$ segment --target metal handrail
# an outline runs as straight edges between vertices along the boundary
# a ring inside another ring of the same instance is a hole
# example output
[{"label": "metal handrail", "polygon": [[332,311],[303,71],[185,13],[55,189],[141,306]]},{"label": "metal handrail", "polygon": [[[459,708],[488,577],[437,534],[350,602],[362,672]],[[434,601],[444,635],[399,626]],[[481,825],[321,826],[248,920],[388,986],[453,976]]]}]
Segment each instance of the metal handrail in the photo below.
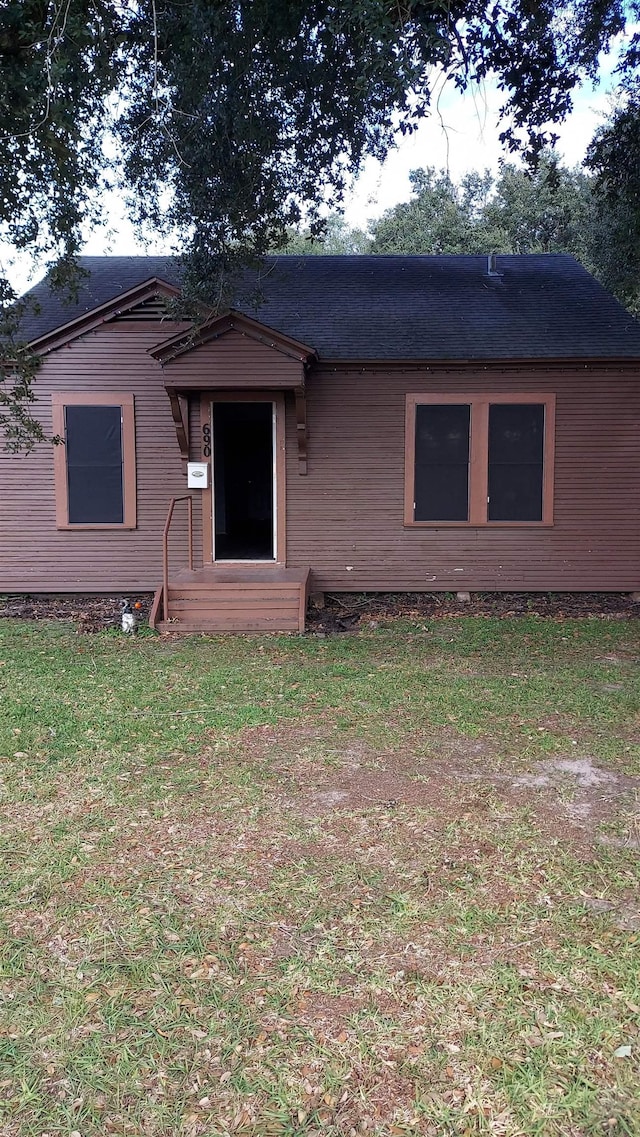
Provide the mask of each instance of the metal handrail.
[{"label": "metal handrail", "polygon": [[163,618],[166,623],[168,619],[169,557],[168,552],[168,536],[175,506],[179,501],[187,501],[188,535],[188,568],[193,571],[193,495],[183,495],[171,499],[163,532]]}]

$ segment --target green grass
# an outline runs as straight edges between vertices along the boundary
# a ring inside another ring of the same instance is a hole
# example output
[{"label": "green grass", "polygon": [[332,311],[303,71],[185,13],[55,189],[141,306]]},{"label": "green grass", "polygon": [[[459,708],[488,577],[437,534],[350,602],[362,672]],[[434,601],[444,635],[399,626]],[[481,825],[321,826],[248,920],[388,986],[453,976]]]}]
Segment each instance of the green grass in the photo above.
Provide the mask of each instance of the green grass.
[{"label": "green grass", "polygon": [[[421,1134],[582,1135],[640,1133],[637,1091],[640,1001],[637,961],[638,813],[634,790],[640,770],[640,641],[635,620],[454,619],[392,625],[355,636],[161,639],[141,633],[134,641],[111,633],[79,637],[71,625],[5,622],[0,628],[0,857],[0,1135],[82,1134],[203,1135]],[[540,772],[539,763],[569,758],[618,777],[615,793],[561,778],[540,788],[517,785],[517,775]]]}]

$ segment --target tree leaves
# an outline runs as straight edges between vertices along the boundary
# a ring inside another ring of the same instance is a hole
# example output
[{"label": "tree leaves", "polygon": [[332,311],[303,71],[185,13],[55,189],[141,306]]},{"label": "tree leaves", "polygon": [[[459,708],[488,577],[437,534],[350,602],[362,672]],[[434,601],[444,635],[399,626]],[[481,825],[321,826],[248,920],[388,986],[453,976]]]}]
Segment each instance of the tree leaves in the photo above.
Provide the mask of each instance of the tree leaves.
[{"label": "tree leaves", "polygon": [[618,104],[606,123],[597,131],[588,149],[586,163],[593,173],[598,194],[604,205],[602,222],[597,232],[597,255],[602,267],[602,273],[605,284],[616,291],[633,310],[640,312],[640,78],[629,77],[623,85]]},{"label": "tree leaves", "polygon": [[[508,0],[487,4],[485,0],[408,0],[392,5],[383,0],[194,0],[186,4],[165,0],[128,5],[109,0],[6,0],[0,11],[0,238],[23,250],[70,266],[81,245],[83,226],[100,224],[100,189],[118,183],[139,228],[163,235],[185,254],[185,294],[219,309],[227,300],[233,276],[246,264],[288,241],[290,228],[307,224],[312,236],[321,229],[323,211],[340,206],[350,179],[368,155],[383,159],[397,134],[411,132],[429,110],[433,87],[444,75],[461,89],[492,74],[503,92],[504,144],[511,150],[524,148],[534,160],[552,137],[551,126],[569,113],[573,92],[585,75],[596,75],[599,54],[624,27],[626,7],[622,0]],[[19,447],[40,435],[29,413],[31,366],[16,358],[12,362],[22,381],[6,399],[1,425]],[[639,46],[632,39],[626,65],[630,68]]]},{"label": "tree leaves", "polygon": [[[534,172],[503,162],[499,176],[495,180],[489,172],[467,174],[457,186],[446,173],[429,168],[412,172],[413,197],[389,210],[371,226],[372,238],[368,252],[430,255],[498,253],[528,254],[566,252],[576,257],[633,312],[640,312],[640,132],[634,157],[605,157],[605,135],[603,130],[601,148],[591,146],[592,166],[598,153],[603,170],[594,178],[581,170],[562,167],[553,151],[542,152]],[[618,160],[616,180],[610,183],[603,171]],[[614,130],[606,145],[625,151]],[[635,126],[640,128],[640,112]]]},{"label": "tree leaves", "polygon": [[427,111],[438,69],[462,88],[493,73],[505,94],[505,140],[510,148],[526,145],[537,154],[548,139],[548,124],[567,115],[576,83],[597,67],[598,53],[625,24],[621,0],[593,0],[577,5],[548,0],[536,5],[520,0],[488,5],[480,0],[461,0],[453,6],[419,0],[391,6],[380,0],[313,0],[192,0],[185,6],[166,0],[126,7],[109,0],[69,0],[65,6],[39,0],[8,0],[0,14],[0,136],[3,144],[0,225],[13,243],[54,256],[78,251],[82,222],[97,218],[97,190],[106,179],[120,178],[138,224],[169,234],[190,254],[188,283],[203,299],[219,301],[219,272],[229,272],[240,256],[257,256],[287,240],[287,228],[306,219],[313,229],[324,206],[339,206],[350,177],[368,154],[383,158],[398,131],[410,131]]}]

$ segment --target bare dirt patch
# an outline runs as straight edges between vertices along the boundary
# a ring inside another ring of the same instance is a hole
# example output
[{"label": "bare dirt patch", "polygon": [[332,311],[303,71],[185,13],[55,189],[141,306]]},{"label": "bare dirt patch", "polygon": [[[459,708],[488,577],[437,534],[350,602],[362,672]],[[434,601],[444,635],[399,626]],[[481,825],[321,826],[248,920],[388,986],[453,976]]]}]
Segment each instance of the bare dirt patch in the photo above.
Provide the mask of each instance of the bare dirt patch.
[{"label": "bare dirt patch", "polygon": [[626,775],[599,767],[589,756],[572,758],[560,757],[536,763],[530,772],[519,775],[511,780],[512,787],[541,791],[547,802],[552,801],[560,813],[572,818],[602,822],[617,816],[624,807],[632,802],[640,790],[640,778]]},{"label": "bare dirt patch", "polygon": [[313,817],[339,810],[356,811],[374,807],[392,811],[400,806],[432,807],[441,799],[442,784],[421,783],[386,766],[375,771],[355,770],[337,778],[333,777],[330,786],[314,787],[301,791],[295,804],[292,798],[287,803],[305,817]]},{"label": "bare dirt patch", "polygon": [[612,901],[600,898],[585,897],[581,898],[583,905],[596,914],[606,914],[620,930],[633,932],[640,931],[640,901],[637,896],[622,900]]},{"label": "bare dirt patch", "polygon": [[[392,815],[397,811],[417,808],[432,812],[436,828],[466,812],[479,815],[502,810],[506,816],[515,809],[533,809],[542,829],[550,835],[567,836],[579,842],[594,840],[600,825],[615,822],[631,812],[640,794],[640,779],[603,767],[587,754],[560,755],[508,772],[492,739],[468,739],[448,727],[434,732],[430,743],[416,739],[416,750],[378,748],[360,740],[328,739],[321,724],[250,728],[243,732],[242,741],[253,760],[266,764],[277,787],[272,790],[273,809],[294,813],[308,820],[370,810]],[[319,753],[330,758],[318,762]],[[604,839],[615,844],[615,837]]]}]

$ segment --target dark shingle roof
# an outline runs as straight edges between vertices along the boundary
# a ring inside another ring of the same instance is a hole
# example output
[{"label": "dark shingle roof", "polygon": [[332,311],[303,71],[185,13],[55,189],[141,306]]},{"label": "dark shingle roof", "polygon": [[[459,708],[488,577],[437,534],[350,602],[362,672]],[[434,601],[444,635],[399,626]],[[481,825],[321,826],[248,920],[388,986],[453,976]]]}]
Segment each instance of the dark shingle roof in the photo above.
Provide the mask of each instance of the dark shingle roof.
[{"label": "dark shingle roof", "polygon": [[[238,300],[234,306],[270,327],[316,349],[321,358],[339,359],[640,358],[640,325],[571,256],[555,255],[501,256],[496,259],[500,277],[488,276],[486,256],[282,256],[268,258],[258,275],[261,303]],[[77,305],[67,306],[42,281],[28,294],[39,304],[40,314],[25,321],[25,336],[32,340],[70,321],[154,276],[179,284],[178,261],[161,257],[86,257],[81,262],[91,276],[82,282]]]}]

